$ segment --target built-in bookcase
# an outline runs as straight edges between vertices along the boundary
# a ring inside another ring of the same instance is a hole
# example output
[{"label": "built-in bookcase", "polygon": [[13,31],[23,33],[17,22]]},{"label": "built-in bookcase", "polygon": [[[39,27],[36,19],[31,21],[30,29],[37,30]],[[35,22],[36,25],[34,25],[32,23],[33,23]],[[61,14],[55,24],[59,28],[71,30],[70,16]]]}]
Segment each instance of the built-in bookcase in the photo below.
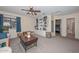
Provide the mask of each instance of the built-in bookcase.
[{"label": "built-in bookcase", "polygon": [[36,20],[36,24],[35,29],[38,30],[46,30],[47,26],[47,16],[43,16],[45,17],[39,19],[38,17]]}]

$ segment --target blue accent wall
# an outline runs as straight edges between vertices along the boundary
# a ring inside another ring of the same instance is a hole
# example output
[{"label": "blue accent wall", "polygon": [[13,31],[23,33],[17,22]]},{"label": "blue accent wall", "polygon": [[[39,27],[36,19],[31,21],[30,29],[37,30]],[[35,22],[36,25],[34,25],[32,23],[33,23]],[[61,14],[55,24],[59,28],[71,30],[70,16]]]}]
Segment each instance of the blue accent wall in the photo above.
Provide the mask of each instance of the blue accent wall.
[{"label": "blue accent wall", "polygon": [[21,32],[21,18],[20,17],[16,17],[16,32]]},{"label": "blue accent wall", "polygon": [[4,32],[2,31],[1,31],[3,27],[3,16],[4,15],[0,14],[0,32]]}]

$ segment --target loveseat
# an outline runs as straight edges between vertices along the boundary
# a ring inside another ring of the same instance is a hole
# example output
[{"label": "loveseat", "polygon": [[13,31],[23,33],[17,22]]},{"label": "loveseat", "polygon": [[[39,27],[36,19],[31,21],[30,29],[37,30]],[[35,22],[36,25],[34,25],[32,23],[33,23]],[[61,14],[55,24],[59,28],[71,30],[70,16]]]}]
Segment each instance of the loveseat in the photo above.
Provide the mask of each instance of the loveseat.
[{"label": "loveseat", "polygon": [[[33,32],[27,31],[28,32],[23,32],[17,33],[18,38],[19,37],[21,45],[24,47],[25,51],[30,48],[34,46],[37,46],[37,42],[38,38],[36,37],[35,36]],[[28,36],[28,35],[30,35],[29,39]]]}]

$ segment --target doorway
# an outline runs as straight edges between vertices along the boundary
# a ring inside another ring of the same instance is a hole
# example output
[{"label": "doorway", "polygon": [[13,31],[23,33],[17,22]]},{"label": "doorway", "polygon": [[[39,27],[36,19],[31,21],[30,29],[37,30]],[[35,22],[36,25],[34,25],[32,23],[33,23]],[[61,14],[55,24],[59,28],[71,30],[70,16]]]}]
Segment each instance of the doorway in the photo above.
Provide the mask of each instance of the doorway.
[{"label": "doorway", "polygon": [[75,18],[67,18],[67,37],[73,39],[75,39]]},{"label": "doorway", "polygon": [[61,19],[56,19],[55,22],[55,32],[56,36],[60,36],[61,34]]}]

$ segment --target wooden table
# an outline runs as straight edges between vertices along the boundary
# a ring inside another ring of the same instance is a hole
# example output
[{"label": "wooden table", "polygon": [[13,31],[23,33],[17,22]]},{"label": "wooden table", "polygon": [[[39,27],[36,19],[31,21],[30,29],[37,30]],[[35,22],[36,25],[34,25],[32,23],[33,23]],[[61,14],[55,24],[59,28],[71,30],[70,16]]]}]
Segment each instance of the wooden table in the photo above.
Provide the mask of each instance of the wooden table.
[{"label": "wooden table", "polygon": [[37,46],[37,42],[38,38],[36,37],[30,37],[29,39],[26,37],[24,37],[20,39],[20,42],[25,50],[25,52],[28,48],[28,46],[32,45]]}]

